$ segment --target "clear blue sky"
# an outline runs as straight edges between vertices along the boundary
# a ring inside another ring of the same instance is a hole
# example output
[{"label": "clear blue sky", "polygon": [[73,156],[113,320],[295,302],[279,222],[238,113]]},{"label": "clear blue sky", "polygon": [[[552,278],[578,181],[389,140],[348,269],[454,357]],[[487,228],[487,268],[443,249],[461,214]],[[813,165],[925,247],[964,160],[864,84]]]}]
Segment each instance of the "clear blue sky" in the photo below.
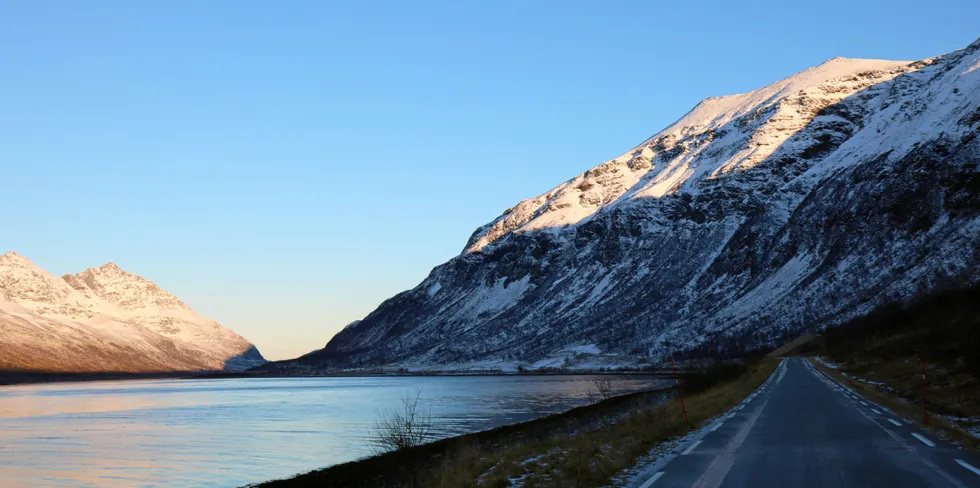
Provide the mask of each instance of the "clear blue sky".
[{"label": "clear blue sky", "polygon": [[270,358],[288,358],[322,346],[342,326],[367,314],[384,299],[421,281],[432,267],[458,254],[472,231],[518,201],[543,192],[579,172],[622,153],[682,115],[704,97],[752,90],[835,56],[918,60],[962,47],[979,37],[980,1],[782,2],[509,2],[151,1],[32,2],[0,2],[0,248],[15,250],[58,275],[113,261],[175,293],[198,311],[249,337]]}]

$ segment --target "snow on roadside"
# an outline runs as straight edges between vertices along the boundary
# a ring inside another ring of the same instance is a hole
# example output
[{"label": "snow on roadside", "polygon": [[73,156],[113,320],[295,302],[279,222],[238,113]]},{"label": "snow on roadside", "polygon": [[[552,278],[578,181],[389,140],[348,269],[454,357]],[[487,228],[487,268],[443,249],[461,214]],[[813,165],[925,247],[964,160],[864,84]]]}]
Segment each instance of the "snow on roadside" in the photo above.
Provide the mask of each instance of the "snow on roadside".
[{"label": "snow on roadside", "polygon": [[648,453],[638,459],[634,466],[623,471],[620,475],[613,477],[609,486],[614,487],[631,486],[636,485],[649,478],[649,467],[665,462],[681,450],[679,446],[686,446],[702,437],[714,421],[711,421],[704,426],[681,437],[669,440],[654,446]]},{"label": "snow on roadside", "polygon": [[958,425],[966,432],[975,438],[980,438],[980,416],[972,417],[959,417],[948,415],[937,415],[953,425]]},{"label": "snow on roadside", "polygon": [[870,385],[881,391],[883,391],[896,396],[902,400],[900,391],[882,382],[874,381],[859,377],[848,373],[840,369],[840,364],[830,362],[819,356],[815,356],[815,360],[825,367],[839,371],[844,376],[855,381]]},{"label": "snow on roadside", "polygon": [[835,370],[839,370],[840,367],[839,364],[829,362],[820,356],[815,356],[815,360],[824,366]]}]

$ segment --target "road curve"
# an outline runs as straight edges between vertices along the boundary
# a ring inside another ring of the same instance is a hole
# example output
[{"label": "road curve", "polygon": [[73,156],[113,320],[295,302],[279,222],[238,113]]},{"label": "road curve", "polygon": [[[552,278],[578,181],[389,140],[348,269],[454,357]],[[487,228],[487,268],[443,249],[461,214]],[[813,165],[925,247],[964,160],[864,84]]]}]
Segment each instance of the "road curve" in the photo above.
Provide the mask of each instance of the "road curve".
[{"label": "road curve", "polygon": [[887,410],[868,401],[820,372],[804,359],[792,358],[784,361],[765,384],[729,413],[710,424],[678,448],[675,453],[642,470],[631,486],[638,488],[682,487],[687,488],[829,487],[946,488],[980,487],[980,464],[975,457],[890,414]]}]

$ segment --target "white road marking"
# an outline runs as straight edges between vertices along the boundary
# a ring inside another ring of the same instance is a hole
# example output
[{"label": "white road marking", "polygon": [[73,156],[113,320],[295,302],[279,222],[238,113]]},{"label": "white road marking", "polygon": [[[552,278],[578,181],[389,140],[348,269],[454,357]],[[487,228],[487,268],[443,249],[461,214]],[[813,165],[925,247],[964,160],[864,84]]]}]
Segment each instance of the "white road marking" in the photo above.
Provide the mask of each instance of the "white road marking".
[{"label": "white road marking", "polygon": [[860,404],[864,406],[865,406],[869,405],[867,403],[863,401],[859,401]]},{"label": "white road marking", "polygon": [[955,459],[955,463],[956,462],[963,467],[972,472],[975,474],[980,475],[980,469],[977,468],[960,459]]},{"label": "white road marking", "polygon": [[700,439],[689,446],[686,450],[681,453],[681,455],[687,455],[694,451],[702,442]]},{"label": "white road marking", "polygon": [[[868,415],[861,409],[856,410],[863,416],[880,427],[893,439],[901,446],[910,451],[913,451],[913,446],[907,442],[904,437],[878,423],[876,419]],[[968,488],[956,479],[929,460],[920,456],[917,456],[923,463],[946,480],[953,486],[957,488]]]},{"label": "white road marking", "polygon": [[882,412],[876,409],[872,408],[871,411],[877,415],[881,415],[882,413]]},{"label": "white road marking", "polygon": [[642,484],[639,488],[648,488],[655,482],[665,474],[665,472],[664,471],[660,471],[655,474],[648,480]]},{"label": "white road marking", "polygon": [[[742,444],[747,436],[749,431],[760,415],[768,402],[768,399],[763,398],[761,406],[741,425],[733,438],[726,447],[722,457],[726,457],[721,465],[716,461],[710,466],[717,468],[718,473],[724,471],[720,478],[709,477],[707,481],[711,482],[715,482],[719,485],[724,478],[734,461],[733,453]],[[642,484],[639,488],[648,488],[656,481],[666,474],[665,471],[658,471],[648,480]],[[766,388],[777,376],[777,371],[774,371],[762,386],[756,391],[759,392]],[[665,461],[661,461],[657,467],[662,468],[676,457],[672,455],[667,457]],[[721,423],[732,418],[737,414],[733,411],[729,411],[725,416]],[[780,366],[785,368],[786,359],[783,359]]]},{"label": "white road marking", "polygon": [[910,434],[921,442],[929,447],[935,447],[935,443],[928,439],[923,436],[916,433],[914,433]]},{"label": "white road marking", "polygon": [[893,419],[890,419],[889,417],[888,421],[894,425],[897,426],[901,427],[902,425],[901,423]]},{"label": "white road marking", "polygon": [[785,360],[780,364],[779,371],[779,375],[776,379],[775,381],[775,385],[778,385],[785,375],[787,370],[786,364]]},{"label": "white road marking", "polygon": [[722,421],[716,422],[716,424],[709,429],[710,432],[714,432],[718,430],[724,423],[723,419]]},{"label": "white road marking", "polygon": [[739,411],[743,409],[744,405],[739,405],[738,407],[734,408],[734,410]]},{"label": "white road marking", "polygon": [[752,428],[768,403],[768,399],[766,399],[750,418],[741,425],[739,429],[729,442],[723,449],[722,453],[713,461],[702,475],[694,484],[691,488],[718,488],[726,477],[734,463],[736,458],[735,454],[738,449],[744,442]]}]

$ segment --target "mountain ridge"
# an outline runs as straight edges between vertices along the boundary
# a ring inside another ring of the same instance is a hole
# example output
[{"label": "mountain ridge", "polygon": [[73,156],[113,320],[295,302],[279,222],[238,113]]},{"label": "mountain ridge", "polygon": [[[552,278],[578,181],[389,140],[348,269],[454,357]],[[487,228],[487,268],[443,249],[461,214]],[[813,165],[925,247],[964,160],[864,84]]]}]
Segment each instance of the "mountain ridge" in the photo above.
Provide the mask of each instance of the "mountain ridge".
[{"label": "mountain ridge", "polygon": [[498,366],[505,369],[604,364],[636,364],[671,352],[734,351],[775,345],[783,338],[841,323],[885,303],[905,300],[949,286],[968,286],[980,280],[980,177],[976,168],[980,157],[980,39],[961,50],[918,62],[834,59],[751,92],[704,100],[680,119],[622,155],[575,176],[547,192],[518,203],[473,233],[461,254],[434,269],[417,287],[388,299],[364,319],[341,330],[326,346],[295,361],[272,364],[271,369],[308,371],[385,366],[426,369]]},{"label": "mountain ridge", "polygon": [[223,370],[238,371],[261,365],[266,362],[253,344],[214,321],[196,315],[190,307],[152,282],[123,270],[113,262],[57,278],[14,251],[0,255],[0,342],[5,354],[0,357],[0,370],[57,373],[104,373],[109,372],[146,373]]}]

